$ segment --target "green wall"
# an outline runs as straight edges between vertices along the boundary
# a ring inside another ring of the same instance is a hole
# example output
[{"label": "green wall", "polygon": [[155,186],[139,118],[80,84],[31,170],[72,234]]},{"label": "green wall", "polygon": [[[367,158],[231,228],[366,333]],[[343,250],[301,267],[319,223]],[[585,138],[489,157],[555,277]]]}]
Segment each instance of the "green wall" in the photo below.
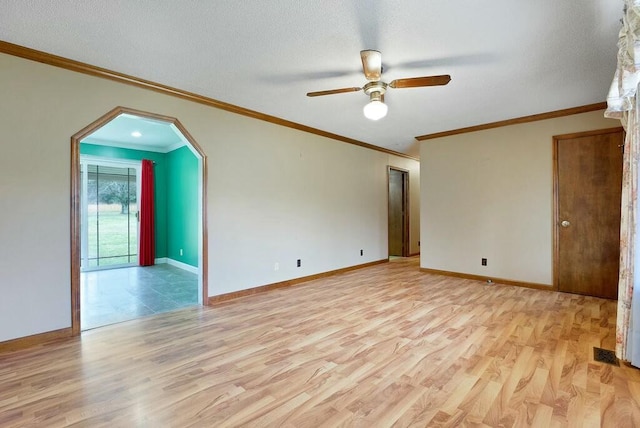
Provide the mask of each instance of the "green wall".
[{"label": "green wall", "polygon": [[[193,266],[198,266],[198,160],[188,147],[184,146],[167,154],[167,167],[168,173],[166,190],[168,203],[167,208],[167,249],[169,258]],[[184,251],[180,256],[180,249]]]},{"label": "green wall", "polygon": [[155,221],[156,243],[156,258],[161,258],[168,257],[167,248],[167,154],[161,153],[129,149],[85,143],[80,143],[80,155],[98,156],[115,159],[140,160],[145,159],[149,159],[156,162],[154,170],[155,176],[155,186],[154,190],[155,202]]},{"label": "green wall", "polygon": [[[184,146],[168,153],[162,153],[122,148],[84,143],[80,143],[80,154],[116,159],[138,160],[147,159],[155,161],[155,206],[156,258],[169,258],[196,267],[198,266],[198,160],[188,147]],[[180,249],[184,251],[180,256]]]}]

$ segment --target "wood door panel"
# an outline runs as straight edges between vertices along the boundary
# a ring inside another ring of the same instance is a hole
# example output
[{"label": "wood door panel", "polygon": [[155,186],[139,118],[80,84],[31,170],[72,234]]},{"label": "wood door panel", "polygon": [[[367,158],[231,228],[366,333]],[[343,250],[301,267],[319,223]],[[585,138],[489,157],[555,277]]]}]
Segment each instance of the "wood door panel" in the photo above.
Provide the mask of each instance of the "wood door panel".
[{"label": "wood door panel", "polygon": [[389,256],[400,256],[405,257],[409,255],[408,212],[408,172],[392,168],[388,168],[388,248]]},{"label": "wood door panel", "polygon": [[[623,135],[621,130],[608,130],[598,134],[593,133],[555,138],[557,200],[556,205],[556,279],[558,290],[562,291],[615,299],[617,295],[619,261],[620,211],[622,168],[622,153]],[[561,225],[564,220],[570,222],[566,228]]]},{"label": "wood door panel", "polygon": [[402,172],[391,169],[389,171],[389,234],[388,242],[389,248],[389,256],[403,256],[403,214],[402,210],[403,196],[403,179]]}]

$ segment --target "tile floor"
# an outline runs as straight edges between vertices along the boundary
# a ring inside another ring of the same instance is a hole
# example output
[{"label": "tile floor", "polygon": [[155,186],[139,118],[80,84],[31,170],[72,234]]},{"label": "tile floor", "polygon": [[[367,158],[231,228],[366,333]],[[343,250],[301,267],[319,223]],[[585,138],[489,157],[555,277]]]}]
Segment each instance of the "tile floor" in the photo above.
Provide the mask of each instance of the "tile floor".
[{"label": "tile floor", "polygon": [[165,312],[184,307],[198,304],[198,276],[182,269],[166,264],[145,267],[133,267],[85,272],[81,272],[81,330],[86,330],[157,313]]}]

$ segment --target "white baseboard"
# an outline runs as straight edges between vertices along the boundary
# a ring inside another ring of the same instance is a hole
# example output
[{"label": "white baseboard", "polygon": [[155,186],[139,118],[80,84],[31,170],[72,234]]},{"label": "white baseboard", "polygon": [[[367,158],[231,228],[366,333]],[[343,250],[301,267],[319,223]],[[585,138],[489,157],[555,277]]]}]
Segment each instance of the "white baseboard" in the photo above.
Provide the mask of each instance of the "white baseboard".
[{"label": "white baseboard", "polygon": [[165,257],[161,258],[156,258],[155,260],[155,264],[166,264],[168,259],[166,258],[168,257]]},{"label": "white baseboard", "polygon": [[182,262],[177,261],[173,259],[168,258],[164,258],[166,259],[166,263],[192,273],[196,274],[200,273],[198,267],[195,267]]}]

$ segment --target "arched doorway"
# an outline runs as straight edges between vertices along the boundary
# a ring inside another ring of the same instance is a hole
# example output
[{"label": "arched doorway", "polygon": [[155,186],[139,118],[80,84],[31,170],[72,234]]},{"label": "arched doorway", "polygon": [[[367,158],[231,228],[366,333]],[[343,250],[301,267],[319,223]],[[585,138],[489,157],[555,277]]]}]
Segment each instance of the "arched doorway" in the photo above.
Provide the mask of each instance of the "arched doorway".
[{"label": "arched doorway", "polygon": [[197,197],[198,213],[198,230],[197,234],[198,260],[197,264],[198,284],[198,302],[202,305],[208,304],[207,257],[206,198],[206,156],[204,152],[178,120],[174,118],[121,107],[117,107],[71,137],[71,281],[72,327],[73,335],[81,333],[81,258],[86,256],[82,243],[82,216],[81,198],[83,187],[81,171],[81,142],[111,122],[124,116],[140,118],[163,123],[171,127],[193,154],[197,160],[198,166],[198,193]]}]

